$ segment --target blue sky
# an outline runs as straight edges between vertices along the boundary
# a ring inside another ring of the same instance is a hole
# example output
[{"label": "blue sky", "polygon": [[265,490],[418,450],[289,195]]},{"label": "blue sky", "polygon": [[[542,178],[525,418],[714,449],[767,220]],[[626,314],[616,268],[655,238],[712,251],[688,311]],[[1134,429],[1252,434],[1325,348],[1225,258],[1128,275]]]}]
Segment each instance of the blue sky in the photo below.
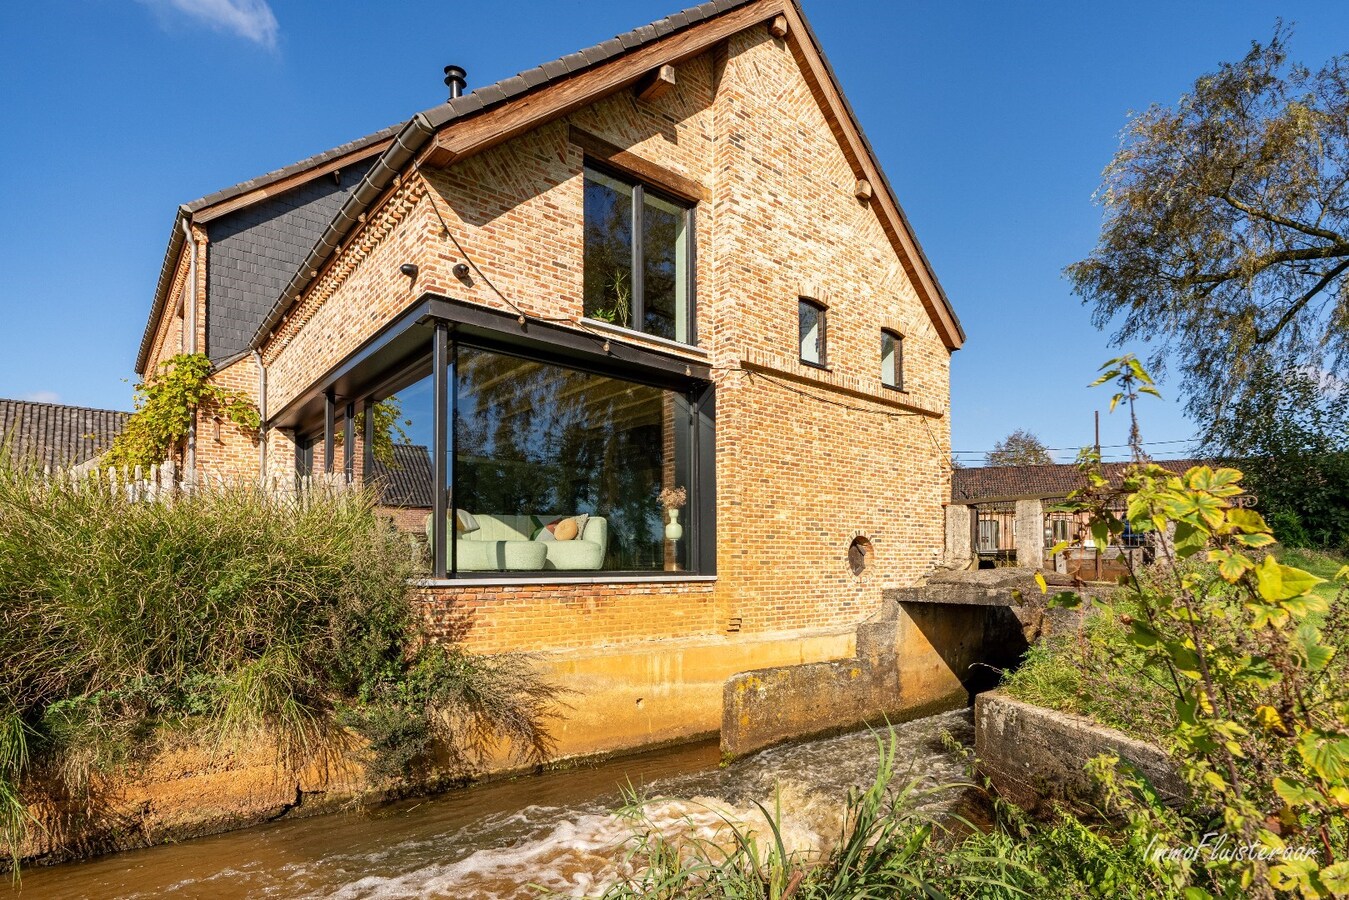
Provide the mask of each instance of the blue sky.
[{"label": "blue sky", "polygon": [[[444,99],[440,69],[451,61],[467,67],[472,85],[487,83],[675,11],[680,0],[476,3],[321,0],[46,0],[0,5],[0,88],[6,137],[0,155],[0,395],[129,409],[132,366],[177,205],[403,119]],[[1115,353],[1061,277],[1062,267],[1090,252],[1100,222],[1091,198],[1129,111],[1174,101],[1197,77],[1270,35],[1277,15],[1294,24],[1293,57],[1314,65],[1349,48],[1349,4],[1225,2],[1039,3],[804,2],[805,8],[969,335],[968,344],[953,357],[953,444],[958,451],[982,451],[1014,428],[1027,427],[1054,448],[1090,442],[1093,410],[1102,408],[1103,444],[1123,444],[1126,428],[1121,416],[1104,416],[1105,395],[1085,388],[1099,363]],[[1165,382],[1166,402],[1145,405],[1143,427],[1148,441],[1180,441],[1193,434]],[[1159,453],[1185,446],[1159,443]]]}]

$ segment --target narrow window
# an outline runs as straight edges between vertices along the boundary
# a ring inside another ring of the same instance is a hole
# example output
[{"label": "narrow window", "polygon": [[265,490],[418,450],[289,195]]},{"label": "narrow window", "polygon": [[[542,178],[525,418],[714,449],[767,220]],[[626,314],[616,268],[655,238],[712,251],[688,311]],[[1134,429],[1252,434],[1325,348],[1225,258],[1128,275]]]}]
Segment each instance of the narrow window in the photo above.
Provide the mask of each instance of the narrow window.
[{"label": "narrow window", "polygon": [[587,166],[584,177],[584,316],[682,343],[693,343],[691,208],[648,189],[643,185]]},{"label": "narrow window", "polygon": [[799,298],[798,314],[800,353],[801,362],[821,368],[827,364],[827,342],[826,307],[809,298]]},{"label": "narrow window", "polygon": [[881,379],[883,385],[903,390],[903,337],[896,332],[889,330],[881,330]]}]

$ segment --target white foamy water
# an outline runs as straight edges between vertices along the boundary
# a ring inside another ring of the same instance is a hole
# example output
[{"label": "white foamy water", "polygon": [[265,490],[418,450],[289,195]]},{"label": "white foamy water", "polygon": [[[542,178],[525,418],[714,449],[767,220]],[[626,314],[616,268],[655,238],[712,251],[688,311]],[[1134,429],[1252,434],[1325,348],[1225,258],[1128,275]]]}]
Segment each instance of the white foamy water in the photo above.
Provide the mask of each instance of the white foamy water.
[{"label": "white foamy water", "polygon": [[[26,870],[20,897],[339,898],[343,900],[392,900],[396,898],[451,898],[455,900],[510,900],[540,896],[538,888],[575,896],[593,895],[632,872],[626,855],[634,824],[616,813],[628,785],[642,797],[646,827],[654,826],[665,834],[724,840],[726,819],[759,828],[765,820],[753,802],[780,809],[783,837],[789,849],[824,852],[838,835],[847,789],[869,785],[877,772],[876,735],[858,733],[771,750],[717,769],[715,745],[674,749],[605,763],[596,767],[522,778],[377,809],[298,820],[66,866]],[[897,784],[916,778],[927,787],[962,780],[962,762],[942,742],[947,732],[966,745],[973,739],[969,713],[961,710],[898,725]]]}]

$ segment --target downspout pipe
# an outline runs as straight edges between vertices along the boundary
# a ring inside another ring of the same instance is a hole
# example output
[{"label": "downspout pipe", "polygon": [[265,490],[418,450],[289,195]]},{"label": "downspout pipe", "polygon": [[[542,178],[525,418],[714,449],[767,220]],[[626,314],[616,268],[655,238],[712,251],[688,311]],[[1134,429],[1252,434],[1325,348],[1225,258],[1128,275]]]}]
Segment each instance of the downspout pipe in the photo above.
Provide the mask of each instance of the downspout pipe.
[{"label": "downspout pipe", "polygon": [[[184,303],[185,309],[184,322],[189,334],[188,340],[184,342],[186,353],[193,354],[198,353],[197,334],[197,243],[192,233],[190,217],[184,217],[181,222],[189,255],[189,265],[187,282],[184,288]],[[194,484],[196,480],[196,448],[197,428],[196,415],[194,413],[188,432],[184,479]]]},{"label": "downspout pipe", "polygon": [[282,293],[250,342],[250,349],[259,349],[293,304],[317,277],[317,273],[336,252],[346,238],[362,221],[364,214],[401,174],[402,169],[413,161],[415,157],[434,137],[437,130],[424,115],[419,113],[406,123],[353,191]]},{"label": "downspout pipe", "polygon": [[259,427],[259,482],[265,488],[267,479],[268,447],[267,398],[267,370],[264,360],[260,351],[253,349],[252,354],[258,370],[258,405],[260,422]]}]

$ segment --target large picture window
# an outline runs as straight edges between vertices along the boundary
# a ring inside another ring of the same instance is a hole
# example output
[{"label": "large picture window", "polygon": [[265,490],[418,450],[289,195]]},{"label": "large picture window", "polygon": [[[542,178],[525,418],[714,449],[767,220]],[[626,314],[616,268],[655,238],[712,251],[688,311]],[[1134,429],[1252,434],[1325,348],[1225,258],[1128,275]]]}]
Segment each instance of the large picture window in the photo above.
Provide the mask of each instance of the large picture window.
[{"label": "large picture window", "polygon": [[588,166],[584,174],[584,313],[587,317],[682,343],[693,343],[692,262],[692,209],[637,183]]},{"label": "large picture window", "polygon": [[[559,332],[557,342],[519,341],[513,333],[489,330],[490,321],[456,329],[453,320],[440,319],[429,326],[417,321],[372,364],[357,360],[357,376],[338,375],[295,421],[297,440],[296,468],[299,476],[325,468],[318,451],[331,438],[337,458],[350,446],[354,478],[371,486],[380,512],[407,541],[409,552],[427,576],[477,578],[516,576],[601,579],[607,575],[712,575],[715,571],[715,415],[712,383],[654,357],[636,359],[586,353],[589,337],[578,347]],[[418,347],[415,328],[431,339]],[[338,407],[351,415],[350,425],[334,412]]]}]

